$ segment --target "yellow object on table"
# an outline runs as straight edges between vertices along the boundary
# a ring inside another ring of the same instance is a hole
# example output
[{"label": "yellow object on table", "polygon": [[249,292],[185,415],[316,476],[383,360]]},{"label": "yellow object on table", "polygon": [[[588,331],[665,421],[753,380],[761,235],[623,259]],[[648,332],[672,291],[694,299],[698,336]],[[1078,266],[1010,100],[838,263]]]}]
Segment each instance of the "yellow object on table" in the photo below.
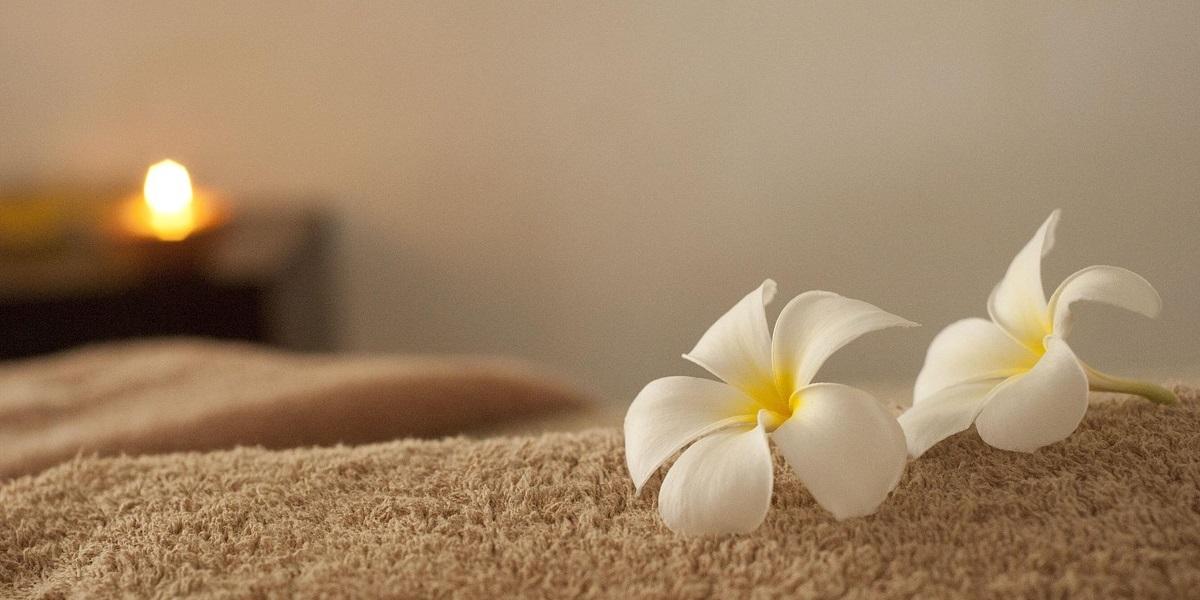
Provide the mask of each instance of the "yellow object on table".
[{"label": "yellow object on table", "polygon": [[44,251],[58,247],[67,239],[70,226],[66,200],[60,195],[47,195],[12,197],[0,197],[0,252],[25,253]]}]

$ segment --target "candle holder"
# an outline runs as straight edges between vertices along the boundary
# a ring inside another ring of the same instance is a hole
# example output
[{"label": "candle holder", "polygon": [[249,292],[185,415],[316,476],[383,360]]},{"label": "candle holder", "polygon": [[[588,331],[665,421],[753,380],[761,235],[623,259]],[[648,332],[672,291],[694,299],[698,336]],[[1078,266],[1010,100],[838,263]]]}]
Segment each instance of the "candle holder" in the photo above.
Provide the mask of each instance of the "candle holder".
[{"label": "candle holder", "polygon": [[122,261],[133,266],[139,271],[153,275],[189,274],[202,270],[211,260],[213,252],[227,224],[223,221],[192,232],[185,239],[165,241],[154,237],[132,234],[125,230],[121,230],[114,237],[114,249]]}]

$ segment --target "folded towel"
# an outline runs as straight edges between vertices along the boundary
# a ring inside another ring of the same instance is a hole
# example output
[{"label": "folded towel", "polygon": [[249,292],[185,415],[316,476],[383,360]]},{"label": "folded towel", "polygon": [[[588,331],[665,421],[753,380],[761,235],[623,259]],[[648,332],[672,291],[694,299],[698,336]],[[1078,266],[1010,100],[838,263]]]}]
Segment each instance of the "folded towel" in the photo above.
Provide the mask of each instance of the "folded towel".
[{"label": "folded towel", "polygon": [[49,357],[0,365],[0,478],[35,472],[80,453],[137,454],[257,445],[273,448],[370,442],[409,436],[432,437],[486,428],[536,415],[567,413],[587,404],[583,394],[519,361],[493,358],[407,357],[357,357],[291,354],[239,343],[192,340],[162,340],[96,346]]},{"label": "folded towel", "polygon": [[1200,588],[1200,401],[1195,390],[1178,388],[1184,405],[1164,408],[1136,398],[1094,403],[1075,435],[1030,455],[985,447],[972,430],[952,437],[911,463],[896,491],[874,516],[838,522],[817,506],[788,468],[778,465],[772,509],[760,530],[741,536],[683,538],[666,531],[656,512],[657,480],[636,497],[624,466],[621,434],[615,429],[479,440],[403,441],[355,447],[274,451],[255,449],[116,459],[81,459],[0,486],[0,594],[9,597],[449,597],[576,596],[701,598],[716,597],[1194,597]]}]

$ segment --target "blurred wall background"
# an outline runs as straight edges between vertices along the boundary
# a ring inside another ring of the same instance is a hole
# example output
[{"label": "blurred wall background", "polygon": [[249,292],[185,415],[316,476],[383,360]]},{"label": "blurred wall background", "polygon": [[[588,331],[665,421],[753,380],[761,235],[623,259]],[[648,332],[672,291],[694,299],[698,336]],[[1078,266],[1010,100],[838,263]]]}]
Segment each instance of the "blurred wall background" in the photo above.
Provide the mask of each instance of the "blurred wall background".
[{"label": "blurred wall background", "polygon": [[767,276],[778,279],[783,300],[808,288],[828,289],[870,301],[927,325],[923,329],[875,334],[834,358],[822,377],[858,383],[915,376],[930,338],[952,319],[985,313],[985,298],[1013,256],[1053,207],[1065,208],[1056,250],[1045,264],[1048,291],[1075,268],[1102,262],[1130,267],[1155,283],[1167,301],[1163,317],[1153,322],[1102,307],[1083,308],[1074,345],[1086,360],[1117,372],[1200,372],[1200,3],[808,3],[276,2],[74,2],[7,0],[0,4],[0,185],[7,181],[134,178],[163,156],[188,164],[196,180],[244,199],[267,193],[323,194],[342,218],[338,259],[340,347],[357,351],[507,352],[542,360],[622,403],[654,376],[699,372],[678,358],[716,317]]}]

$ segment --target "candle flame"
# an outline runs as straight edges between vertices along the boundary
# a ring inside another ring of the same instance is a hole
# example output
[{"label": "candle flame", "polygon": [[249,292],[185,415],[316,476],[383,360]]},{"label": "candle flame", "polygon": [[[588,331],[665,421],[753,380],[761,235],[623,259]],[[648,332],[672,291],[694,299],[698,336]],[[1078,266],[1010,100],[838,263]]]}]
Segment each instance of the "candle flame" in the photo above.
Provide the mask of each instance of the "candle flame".
[{"label": "candle flame", "polygon": [[197,227],[197,219],[190,177],[186,168],[177,162],[168,159],[155,164],[148,169],[143,190],[143,198],[148,211],[148,226],[154,235],[164,241],[177,241],[185,239]]}]

